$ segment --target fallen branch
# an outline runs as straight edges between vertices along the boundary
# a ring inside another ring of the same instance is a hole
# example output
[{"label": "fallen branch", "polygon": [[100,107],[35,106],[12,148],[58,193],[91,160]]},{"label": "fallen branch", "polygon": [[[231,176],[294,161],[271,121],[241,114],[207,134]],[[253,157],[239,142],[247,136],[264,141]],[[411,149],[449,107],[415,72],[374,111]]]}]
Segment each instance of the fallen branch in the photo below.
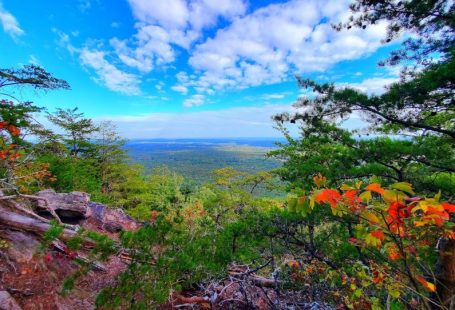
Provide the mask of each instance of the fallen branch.
[{"label": "fallen branch", "polygon": [[[42,219],[33,218],[16,213],[12,212],[6,208],[2,206],[0,209],[0,224],[4,225],[9,228],[18,229],[16,230],[26,231],[42,235],[52,227],[46,219],[46,221],[40,220]],[[76,231],[66,228],[64,228],[60,237],[60,238],[65,240],[69,239],[75,235]]]}]

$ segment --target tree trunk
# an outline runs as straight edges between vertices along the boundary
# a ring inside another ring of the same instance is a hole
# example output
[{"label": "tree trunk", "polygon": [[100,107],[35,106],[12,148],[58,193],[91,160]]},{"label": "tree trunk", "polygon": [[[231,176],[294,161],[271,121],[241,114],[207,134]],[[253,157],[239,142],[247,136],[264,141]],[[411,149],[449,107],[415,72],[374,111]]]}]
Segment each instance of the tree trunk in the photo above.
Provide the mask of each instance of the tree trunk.
[{"label": "tree trunk", "polygon": [[455,307],[455,240],[449,239],[441,239],[439,243],[439,257],[436,269],[437,291],[437,296],[438,302],[442,304],[445,308],[452,309]]}]

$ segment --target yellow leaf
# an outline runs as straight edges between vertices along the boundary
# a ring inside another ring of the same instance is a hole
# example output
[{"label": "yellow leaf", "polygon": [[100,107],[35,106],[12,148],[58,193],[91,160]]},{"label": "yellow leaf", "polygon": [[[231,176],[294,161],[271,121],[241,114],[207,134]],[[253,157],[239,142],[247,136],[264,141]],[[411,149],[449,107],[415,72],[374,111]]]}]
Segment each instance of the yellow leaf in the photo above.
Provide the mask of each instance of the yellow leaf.
[{"label": "yellow leaf", "polygon": [[381,245],[382,243],[382,241],[378,238],[374,236],[370,233],[368,233],[365,238],[365,240],[366,244],[370,246],[377,247]]},{"label": "yellow leaf", "polygon": [[391,297],[392,296],[394,298],[399,298],[400,296],[400,291],[395,289],[389,289],[389,291],[388,291]]},{"label": "yellow leaf", "polygon": [[405,198],[407,198],[407,195],[400,191],[392,190],[385,190],[382,195],[383,200],[387,203],[397,202],[402,203],[403,203]]},{"label": "yellow leaf", "polygon": [[370,212],[366,211],[362,213],[362,216],[370,222],[374,224],[378,223],[379,222],[379,218],[374,214]]},{"label": "yellow leaf", "polygon": [[439,202],[441,196],[441,192],[439,189],[439,192],[434,196],[434,200],[437,202]]},{"label": "yellow leaf", "polygon": [[409,194],[414,195],[415,193],[412,188],[412,184],[411,184],[407,182],[399,182],[391,185],[390,187],[401,191]]},{"label": "yellow leaf", "polygon": [[422,221],[414,221],[415,228],[416,227],[421,227],[426,225],[427,224],[429,223]]},{"label": "yellow leaf", "polygon": [[359,196],[360,199],[366,203],[368,203],[372,200],[372,196],[371,191],[366,191],[362,193]]},{"label": "yellow leaf", "polygon": [[423,202],[419,202],[414,208],[412,208],[411,212],[415,213],[416,212],[420,210],[424,212],[422,213],[426,213],[428,209],[428,205],[425,201],[421,201]]},{"label": "yellow leaf", "polygon": [[313,210],[315,206],[315,197],[313,196],[311,196],[309,204],[311,210]]},{"label": "yellow leaf", "polygon": [[362,181],[358,181],[355,183],[355,187],[356,189],[360,189],[361,185],[362,185]]},{"label": "yellow leaf", "polygon": [[352,190],[356,189],[351,186],[346,184],[345,184],[344,184],[339,188],[343,191]]}]

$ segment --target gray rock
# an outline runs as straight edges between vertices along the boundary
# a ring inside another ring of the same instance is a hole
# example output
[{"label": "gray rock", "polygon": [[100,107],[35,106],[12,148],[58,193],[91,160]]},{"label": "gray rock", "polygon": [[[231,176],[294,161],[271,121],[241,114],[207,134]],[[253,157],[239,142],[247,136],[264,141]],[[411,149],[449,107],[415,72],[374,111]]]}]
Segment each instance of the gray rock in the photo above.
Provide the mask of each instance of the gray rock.
[{"label": "gray rock", "polygon": [[0,310],[22,310],[22,309],[17,303],[13,297],[6,291],[0,291]]},{"label": "gray rock", "polygon": [[121,231],[123,228],[121,224],[117,222],[111,221],[109,221],[105,223],[103,228],[107,231],[113,233],[115,233]]},{"label": "gray rock", "polygon": [[[82,192],[61,193],[57,193],[51,189],[47,189],[49,190],[44,190],[37,193],[37,196],[40,197],[46,198],[49,204],[47,207],[49,207],[56,211],[56,213],[62,216],[70,218],[75,217],[86,217],[88,206],[90,199],[90,195],[86,193]],[[38,200],[36,207],[46,210],[46,203],[42,200]]]},{"label": "gray rock", "polygon": [[24,232],[11,230],[2,230],[0,233],[0,237],[8,242],[9,245],[6,250],[10,259],[16,262],[20,263],[24,263],[28,262],[32,260],[38,246],[39,246],[40,242],[37,237],[32,234]]}]

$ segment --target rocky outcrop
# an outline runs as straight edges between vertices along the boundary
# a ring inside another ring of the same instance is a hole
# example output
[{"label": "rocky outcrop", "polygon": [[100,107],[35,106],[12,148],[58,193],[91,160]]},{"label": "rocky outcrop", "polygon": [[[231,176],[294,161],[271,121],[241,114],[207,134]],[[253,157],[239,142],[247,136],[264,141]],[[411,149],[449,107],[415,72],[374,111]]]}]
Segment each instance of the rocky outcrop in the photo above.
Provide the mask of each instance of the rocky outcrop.
[{"label": "rocky outcrop", "polygon": [[[40,249],[43,233],[50,227],[49,223],[12,209],[8,202],[0,200],[0,309],[26,310],[39,309],[95,309],[95,299],[100,290],[115,283],[116,276],[127,268],[128,261],[119,256],[115,255],[100,263],[99,268],[94,268],[76,281],[74,289],[65,295],[60,294],[64,280],[76,272],[79,267],[74,260],[74,255],[83,258],[87,256],[89,249],[82,249],[70,255],[62,250],[58,243],[47,249]],[[106,235],[113,239],[118,239],[119,232],[123,230],[136,230],[141,225],[119,209],[113,209],[101,204],[90,202],[90,195],[81,192],[57,193],[51,189],[39,192],[36,196],[44,199],[35,200],[33,207],[40,215],[50,219],[49,208],[52,208],[64,223],[75,225]],[[76,233],[72,228],[68,228],[63,231],[62,239],[70,237]]]},{"label": "rocky outcrop", "polygon": [[57,193],[51,189],[47,189],[49,190],[44,190],[37,193],[36,196],[41,198],[45,198],[45,200],[37,200],[36,207],[42,210],[46,210],[49,208],[53,209],[60,217],[69,218],[86,217],[90,200],[90,195],[86,193],[82,192],[61,193]]}]

